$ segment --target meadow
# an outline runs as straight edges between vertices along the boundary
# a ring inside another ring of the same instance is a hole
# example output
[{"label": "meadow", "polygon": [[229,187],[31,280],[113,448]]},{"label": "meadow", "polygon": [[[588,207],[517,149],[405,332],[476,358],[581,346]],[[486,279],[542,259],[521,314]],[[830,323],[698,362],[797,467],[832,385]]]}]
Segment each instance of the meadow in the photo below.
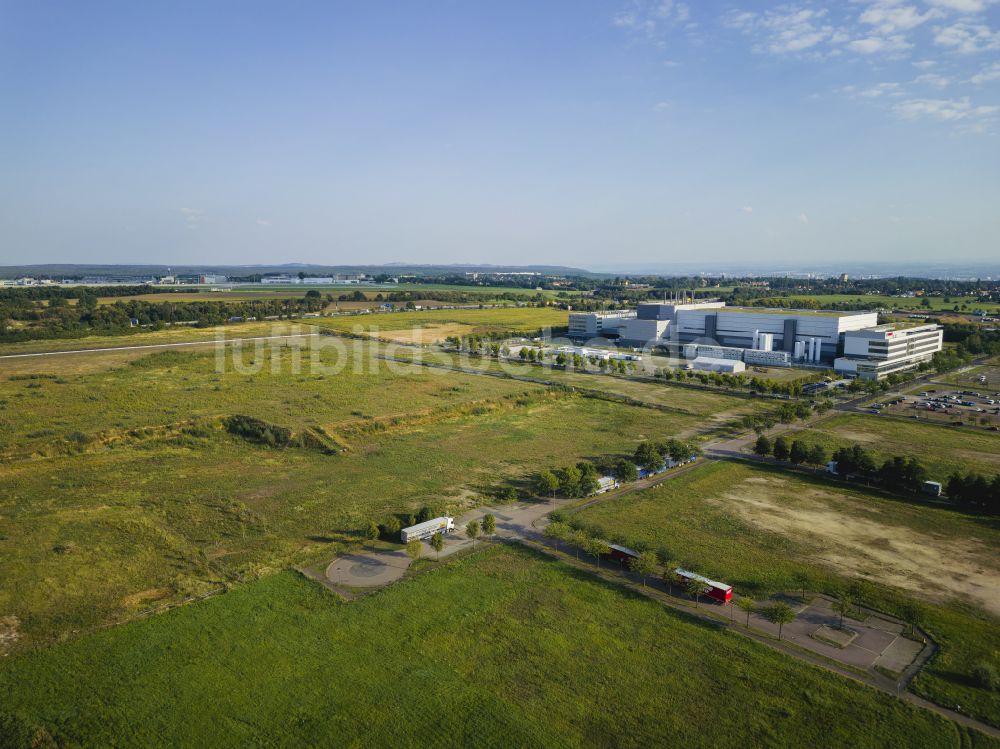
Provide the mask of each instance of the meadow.
[{"label": "meadow", "polygon": [[[502,308],[421,310],[417,311],[384,313],[368,316],[351,316],[311,319],[312,324],[333,331],[367,335],[378,338],[384,331],[390,333],[422,327],[427,329],[427,342],[432,343],[439,338],[456,335],[462,336],[498,333],[514,334],[537,331],[547,327],[554,328],[565,328],[568,324],[568,313],[564,310],[548,307],[500,307]],[[445,328],[443,332],[435,333],[435,328]]]},{"label": "meadow", "polygon": [[313,330],[308,323],[298,322],[257,321],[244,323],[236,323],[218,327],[201,328],[191,325],[177,325],[158,330],[138,327],[119,335],[96,335],[73,338],[36,340],[17,343],[0,344],[0,355],[95,349],[130,346],[199,342],[213,343],[217,336],[228,338],[283,335],[290,333],[308,333]]},{"label": "meadow", "polygon": [[891,612],[916,605],[922,625],[942,644],[942,651],[914,681],[914,690],[945,705],[961,704],[966,711],[1000,726],[1000,709],[994,693],[974,686],[970,675],[977,664],[996,661],[1000,646],[1000,560],[995,553],[1000,543],[1000,531],[993,520],[896,500],[857,488],[749,463],[715,462],[654,487],[586,508],[572,515],[572,521],[591,532],[626,545],[656,550],[662,558],[733,585],[738,594],[759,596],[806,587],[835,594],[860,580],[868,581],[866,589],[871,602]]},{"label": "meadow", "polygon": [[801,439],[809,444],[821,444],[831,453],[839,447],[859,445],[870,451],[880,461],[896,455],[918,458],[928,469],[932,479],[943,482],[955,471],[965,473],[972,471],[993,475],[1000,472],[1000,434],[983,430],[961,429],[931,424],[911,419],[905,420],[857,414],[838,414],[824,420],[814,428],[795,432],[790,438]]},{"label": "meadow", "polygon": [[[53,378],[22,375],[0,381],[5,460],[0,466],[0,548],[4,556],[4,574],[0,582],[0,614],[20,619],[18,646],[27,647],[229,583],[263,574],[290,563],[326,558],[356,543],[369,522],[431,504],[458,512],[511,483],[525,487],[538,470],[611,454],[630,454],[640,441],[698,432],[703,414],[713,412],[712,394],[700,394],[700,406],[690,412],[645,408],[517,381],[402,365],[402,372],[361,375],[272,374],[268,365],[259,374],[217,373],[210,353],[160,351],[107,370]],[[222,430],[222,417],[240,413],[314,437],[303,447],[272,449],[239,440]]]},{"label": "meadow", "polygon": [[290,746],[703,746],[948,747],[995,746],[995,742],[891,697],[665,608],[655,602],[518,547],[493,546],[351,603],[343,603],[324,589],[285,571],[226,594],[152,619],[97,633],[0,663],[0,717],[11,736],[50,736],[62,745],[167,747]]}]

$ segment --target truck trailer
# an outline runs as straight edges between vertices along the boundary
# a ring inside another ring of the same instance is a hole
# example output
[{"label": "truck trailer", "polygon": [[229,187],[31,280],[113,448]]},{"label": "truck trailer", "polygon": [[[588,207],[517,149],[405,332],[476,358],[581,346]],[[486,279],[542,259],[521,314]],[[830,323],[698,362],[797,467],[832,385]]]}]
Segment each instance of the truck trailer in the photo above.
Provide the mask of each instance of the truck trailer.
[{"label": "truck trailer", "polygon": [[730,602],[732,598],[732,587],[724,583],[717,582],[692,572],[677,567],[674,572],[678,582],[683,584],[691,580],[695,580],[701,582],[705,585],[704,594],[708,597],[725,604]]},{"label": "truck trailer", "polygon": [[442,516],[405,528],[400,531],[401,539],[402,543],[407,543],[411,540],[428,538],[437,533],[447,534],[454,531],[454,518],[446,516]]}]

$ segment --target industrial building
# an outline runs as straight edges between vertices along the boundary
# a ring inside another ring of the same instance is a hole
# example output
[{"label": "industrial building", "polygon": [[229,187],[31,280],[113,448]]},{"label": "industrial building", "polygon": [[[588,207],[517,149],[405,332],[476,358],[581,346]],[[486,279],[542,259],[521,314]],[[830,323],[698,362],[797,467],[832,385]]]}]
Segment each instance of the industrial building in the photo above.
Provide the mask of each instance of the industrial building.
[{"label": "industrial building", "polygon": [[867,379],[876,378],[917,365],[941,349],[942,334],[940,326],[930,325],[899,329],[879,325],[877,312],[771,309],[747,307],[726,307],[725,302],[641,302],[636,310],[570,314],[569,335],[576,338],[611,338],[629,346],[683,345],[684,357],[739,361],[750,366],[834,366],[838,371]]},{"label": "industrial building", "polygon": [[843,355],[834,360],[834,369],[842,374],[853,375],[865,380],[874,380],[892,373],[902,371],[931,360],[934,354],[942,349],[943,339],[943,327],[934,324],[906,327],[891,325],[881,325],[866,329],[847,333],[844,337]]},{"label": "industrial building", "polygon": [[743,361],[725,358],[715,358],[703,356],[699,356],[693,360],[692,364],[694,369],[702,371],[709,371],[733,374],[745,371],[746,367]]}]

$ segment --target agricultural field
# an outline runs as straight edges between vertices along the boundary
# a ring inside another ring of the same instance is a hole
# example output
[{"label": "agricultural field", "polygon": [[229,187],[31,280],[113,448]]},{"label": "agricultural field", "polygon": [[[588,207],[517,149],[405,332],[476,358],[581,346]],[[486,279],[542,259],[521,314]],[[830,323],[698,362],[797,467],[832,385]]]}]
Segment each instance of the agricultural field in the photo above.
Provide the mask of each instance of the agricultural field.
[{"label": "agricultural field", "polygon": [[310,746],[335,742],[347,746],[666,746],[983,747],[996,744],[931,713],[687,617],[657,603],[519,547],[492,546],[349,604],[287,571],[156,618],[92,634],[41,651],[7,659],[0,665],[0,700],[10,734],[49,736],[66,745],[107,746],[125,743],[147,747]]},{"label": "agricultural field", "polygon": [[974,471],[990,475],[1000,473],[1000,434],[983,430],[968,428],[962,429],[925,423],[914,419],[903,420],[863,414],[838,414],[824,420],[813,429],[806,429],[789,436],[801,439],[810,444],[821,444],[830,452],[840,447],[858,445],[870,450],[880,461],[896,455],[916,457],[927,467],[933,480],[945,481],[951,473]]},{"label": "agricultural field", "polygon": [[446,337],[497,334],[515,335],[539,331],[545,328],[565,328],[568,322],[567,313],[563,310],[545,307],[503,307],[505,308],[424,310],[408,312],[381,313],[376,315],[331,317],[309,320],[313,324],[323,329],[395,343],[428,345],[442,342]]},{"label": "agricultural field", "polygon": [[945,705],[961,704],[966,711],[1000,725],[1000,706],[992,693],[974,686],[969,675],[979,663],[995,661],[1000,650],[1000,563],[996,550],[1000,544],[1000,531],[992,520],[886,498],[868,491],[753,464],[720,462],[706,465],[656,487],[582,509],[571,517],[574,523],[613,541],[656,550],[663,558],[733,585],[737,593],[757,595],[803,587],[835,593],[857,580],[865,580],[873,602],[891,611],[911,601],[919,604],[922,623],[942,645],[942,651],[914,681],[916,691]]},{"label": "agricultural field", "polygon": [[[0,464],[0,546],[5,571],[0,583],[0,616],[17,616],[20,648],[98,624],[127,617],[156,603],[173,601],[295,562],[327,558],[357,542],[369,522],[428,504],[460,511],[510,482],[526,484],[537,470],[612,454],[630,454],[640,441],[697,432],[701,416],[624,404],[522,382],[400,365],[401,372],[375,374],[272,374],[268,365],[259,374],[216,373],[211,354],[169,350],[99,371],[34,378],[25,374],[0,380],[6,460]],[[222,417],[244,414],[310,437],[301,447],[269,448],[239,439],[223,430]],[[699,410],[712,409],[707,399]]]},{"label": "agricultural field", "polygon": [[929,306],[923,306],[924,297],[900,297],[869,295],[828,294],[818,295],[792,295],[788,298],[795,300],[817,302],[822,305],[832,305],[838,303],[854,303],[866,305],[870,308],[878,308],[911,310],[916,313],[934,311],[953,311],[957,305],[960,311],[969,312],[976,310],[983,310],[988,314],[1000,313],[1000,304],[988,302],[979,302],[971,297],[952,296],[947,303],[943,297],[926,297]]}]

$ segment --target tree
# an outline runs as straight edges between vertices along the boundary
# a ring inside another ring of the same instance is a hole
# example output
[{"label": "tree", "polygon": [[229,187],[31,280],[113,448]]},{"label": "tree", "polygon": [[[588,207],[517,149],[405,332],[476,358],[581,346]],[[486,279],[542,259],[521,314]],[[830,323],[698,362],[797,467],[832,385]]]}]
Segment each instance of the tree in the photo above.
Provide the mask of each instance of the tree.
[{"label": "tree", "polygon": [[663,576],[663,581],[667,583],[670,595],[673,595],[673,587],[676,577],[676,572],[675,572],[677,565],[672,561],[668,561],[664,568]]},{"label": "tree", "polygon": [[585,550],[590,539],[590,536],[582,530],[573,530],[568,539],[573,545],[575,548],[576,554],[576,558],[579,559],[579,554],[580,550]]},{"label": "tree", "polygon": [[813,465],[821,466],[825,466],[827,462],[827,451],[821,444],[814,444],[809,448],[807,462]]},{"label": "tree", "polygon": [[584,546],[586,552],[595,558],[598,567],[600,567],[600,560],[601,556],[606,555],[610,553],[610,548],[606,542],[600,539],[590,538]]},{"label": "tree", "polygon": [[972,674],[974,680],[979,687],[988,690],[992,691],[1000,689],[1000,676],[995,668],[990,663],[981,663],[974,668]]},{"label": "tree", "polygon": [[773,452],[774,457],[778,460],[784,461],[788,459],[790,455],[790,447],[788,441],[785,437],[781,436],[774,441]]},{"label": "tree", "polygon": [[543,529],[543,535],[547,538],[560,542],[568,540],[571,536],[572,530],[568,524],[560,522],[551,522]]},{"label": "tree", "polygon": [[444,546],[444,537],[440,532],[436,532],[431,536],[430,545],[437,555],[438,561],[440,557],[440,553]]},{"label": "tree", "polygon": [[806,589],[811,579],[803,572],[795,572],[792,576],[792,580],[796,588],[800,589],[801,595],[801,600],[806,601]]},{"label": "tree", "polygon": [[388,518],[382,526],[382,530],[384,535],[387,540],[398,541],[401,528],[401,524],[399,518],[394,515]]},{"label": "tree", "polygon": [[689,595],[695,599],[696,607],[697,608],[701,596],[705,590],[705,583],[700,580],[691,578],[687,580],[684,585],[685,591]]},{"label": "tree", "polygon": [[406,545],[406,553],[414,562],[420,557],[422,550],[422,541],[418,539],[411,539]]},{"label": "tree", "polygon": [[473,541],[473,547],[475,547],[475,541],[480,533],[480,524],[476,521],[473,520],[468,523],[466,527],[466,536]]},{"label": "tree", "polygon": [[482,532],[484,536],[491,536],[495,534],[496,530],[496,517],[492,514],[486,514],[482,520]]},{"label": "tree", "polygon": [[796,617],[794,610],[787,604],[779,601],[771,605],[767,610],[766,617],[773,623],[778,624],[779,628],[778,639],[781,640],[783,624],[792,622]]},{"label": "tree", "polygon": [[838,627],[839,628],[843,629],[843,623],[844,617],[852,612],[854,607],[854,601],[846,594],[842,594],[834,603],[833,608],[840,616]]},{"label": "tree", "polygon": [[560,485],[559,478],[552,472],[548,470],[542,470],[538,476],[536,483],[536,490],[539,495],[548,495],[553,498]]},{"label": "tree", "polygon": [[369,526],[366,532],[366,537],[371,543],[374,550],[374,542],[379,538],[380,534],[380,530],[378,525],[373,520],[369,525]]},{"label": "tree", "polygon": [[808,454],[807,446],[800,440],[793,440],[789,453],[789,457],[792,463],[798,465],[805,462]]},{"label": "tree", "polygon": [[635,465],[632,461],[624,459],[620,459],[615,463],[613,471],[616,478],[622,482],[635,482],[638,478],[638,471]]},{"label": "tree", "polygon": [[664,462],[664,456],[657,445],[652,442],[647,441],[640,444],[637,448],[635,454],[635,463],[648,471],[656,471],[660,469]]},{"label": "tree", "polygon": [[757,439],[753,449],[755,454],[763,457],[771,454],[772,450],[772,445],[771,441],[767,436],[762,434]]},{"label": "tree", "polygon": [[580,496],[580,492],[582,475],[579,469],[575,466],[571,466],[562,470],[559,481],[560,489],[565,496],[570,497],[575,497]]},{"label": "tree", "polygon": [[632,571],[641,576],[643,588],[646,586],[646,578],[651,575],[655,574],[658,566],[658,560],[656,554],[652,552],[647,551],[641,553],[638,557],[630,560],[629,566]]},{"label": "tree", "polygon": [[752,614],[756,612],[757,608],[756,602],[753,598],[744,596],[737,599],[736,604],[740,609],[746,613],[746,627],[749,628],[749,619]]}]

